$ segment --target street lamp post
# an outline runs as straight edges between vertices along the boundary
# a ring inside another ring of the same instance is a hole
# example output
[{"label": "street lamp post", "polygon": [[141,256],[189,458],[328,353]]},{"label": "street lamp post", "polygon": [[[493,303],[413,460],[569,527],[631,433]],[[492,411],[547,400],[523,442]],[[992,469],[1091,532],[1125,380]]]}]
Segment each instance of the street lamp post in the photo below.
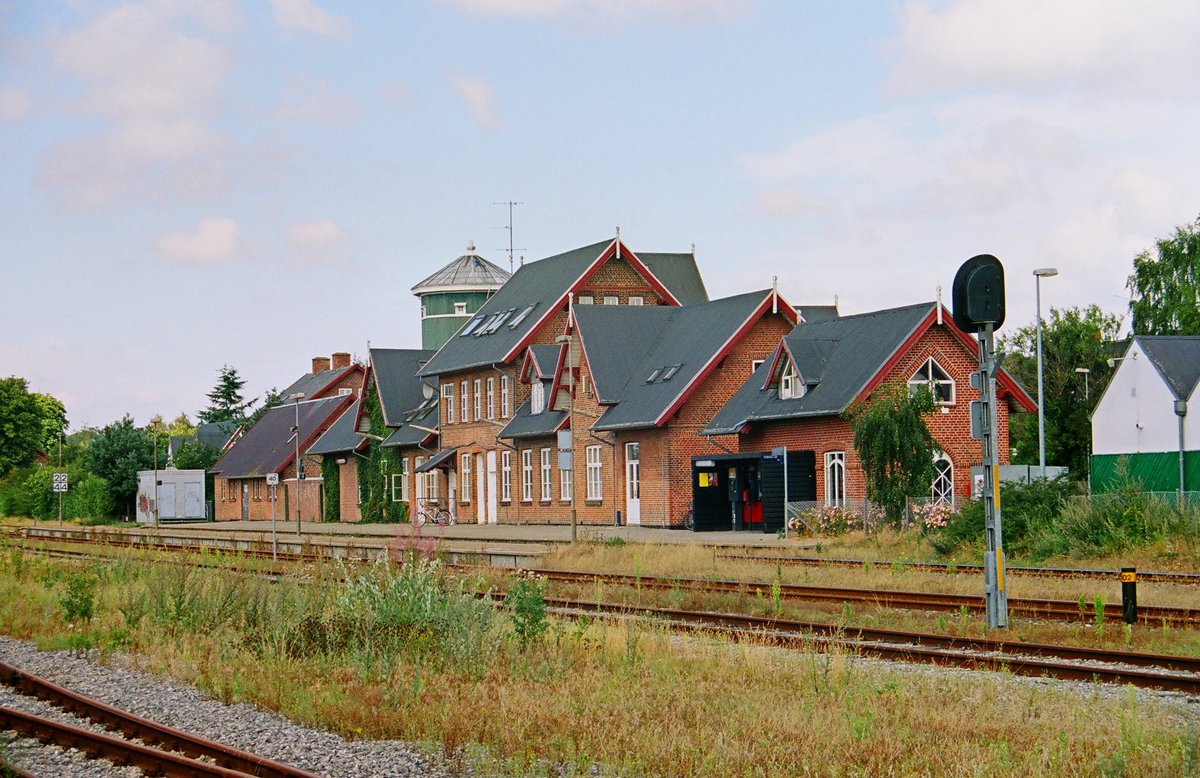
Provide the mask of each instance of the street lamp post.
[{"label": "street lamp post", "polygon": [[1040,478],[1045,478],[1045,440],[1043,368],[1042,345],[1042,325],[1040,303],[1040,282],[1043,277],[1052,277],[1058,275],[1058,269],[1051,267],[1034,269],[1033,274],[1035,278],[1036,324],[1036,339],[1038,378],[1038,429]]},{"label": "street lamp post", "polygon": [[[1090,375],[1090,369],[1083,367],[1076,367],[1075,372],[1083,375],[1085,383],[1085,406],[1090,405],[1089,379]],[[1091,443],[1092,439],[1090,423],[1089,422],[1088,442],[1089,440],[1087,470],[1088,494],[1091,495],[1091,456],[1092,450]],[[1089,410],[1089,418],[1090,416],[1090,408]]]},{"label": "street lamp post", "polygon": [[288,399],[294,401],[295,413],[295,425],[293,429],[295,436],[295,449],[296,493],[295,497],[296,507],[297,535],[301,536],[301,502],[300,495],[301,489],[300,484],[302,477],[302,463],[300,457],[300,436],[299,413],[299,403],[305,396],[303,392],[298,392],[289,396]]},{"label": "street lamp post", "polygon": [[1089,381],[1090,369],[1082,367],[1075,368],[1075,373],[1083,375],[1085,383],[1085,403],[1089,401]]}]

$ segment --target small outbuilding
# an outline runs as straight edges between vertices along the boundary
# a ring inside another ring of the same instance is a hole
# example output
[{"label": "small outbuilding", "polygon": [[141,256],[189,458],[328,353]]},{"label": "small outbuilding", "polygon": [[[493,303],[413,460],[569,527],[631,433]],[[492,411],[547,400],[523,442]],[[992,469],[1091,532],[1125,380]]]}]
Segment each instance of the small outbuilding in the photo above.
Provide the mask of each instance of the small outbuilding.
[{"label": "small outbuilding", "polygon": [[816,501],[815,451],[787,451],[787,467],[785,475],[783,450],[770,452],[746,453],[693,457],[691,478],[693,499],[694,531],[744,531],[775,532],[783,528],[786,502]]},{"label": "small outbuilding", "polygon": [[140,523],[154,524],[156,509],[158,521],[204,521],[209,519],[206,508],[205,481],[205,471],[201,469],[165,469],[156,471],[138,471],[138,493],[136,503],[136,520]]}]

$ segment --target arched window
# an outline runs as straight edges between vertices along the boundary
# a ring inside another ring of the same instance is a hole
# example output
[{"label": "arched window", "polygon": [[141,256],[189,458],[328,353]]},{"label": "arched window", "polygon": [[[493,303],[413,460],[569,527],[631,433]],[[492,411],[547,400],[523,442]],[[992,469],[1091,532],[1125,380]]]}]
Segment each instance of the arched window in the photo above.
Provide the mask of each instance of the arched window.
[{"label": "arched window", "polygon": [[846,497],[845,451],[832,451],[825,453],[824,467],[825,471],[825,504],[831,506],[844,506]]},{"label": "arched window", "polygon": [[955,383],[946,372],[931,356],[920,367],[912,376],[908,383],[910,393],[914,393],[924,386],[933,391],[937,403],[941,405],[949,405],[955,403]]},{"label": "arched window", "polygon": [[931,491],[932,503],[954,505],[954,469],[953,464],[949,457],[943,453],[935,455],[934,464],[935,473],[932,483]]}]

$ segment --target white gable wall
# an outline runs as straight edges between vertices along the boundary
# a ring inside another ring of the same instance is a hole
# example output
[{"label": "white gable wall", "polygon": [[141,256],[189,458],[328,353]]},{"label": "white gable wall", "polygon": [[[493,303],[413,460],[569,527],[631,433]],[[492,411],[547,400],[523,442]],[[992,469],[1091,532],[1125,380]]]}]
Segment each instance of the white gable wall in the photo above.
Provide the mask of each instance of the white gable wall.
[{"label": "white gable wall", "polygon": [[[1117,368],[1110,383],[1092,415],[1093,451],[1094,455],[1164,452],[1179,451],[1178,418],[1174,411],[1174,394],[1134,339],[1123,361],[1117,363]],[[1200,448],[1200,404],[1195,393],[1191,399],[1185,423],[1185,447],[1189,450]]]}]

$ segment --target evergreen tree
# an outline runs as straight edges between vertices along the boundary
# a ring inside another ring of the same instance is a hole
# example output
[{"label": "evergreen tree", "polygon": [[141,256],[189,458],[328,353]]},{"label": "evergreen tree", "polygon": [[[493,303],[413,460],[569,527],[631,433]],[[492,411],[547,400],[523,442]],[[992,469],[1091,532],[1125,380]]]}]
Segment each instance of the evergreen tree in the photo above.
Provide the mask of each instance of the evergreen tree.
[{"label": "evergreen tree", "polygon": [[246,401],[241,393],[246,381],[238,376],[237,369],[226,365],[219,372],[218,383],[207,395],[210,405],[198,413],[199,419],[203,423],[232,421],[242,423],[254,401]]},{"label": "evergreen tree", "polygon": [[133,514],[132,506],[137,492],[137,474],[139,470],[150,470],[153,466],[153,449],[151,435],[144,429],[135,427],[131,418],[128,414],[120,421],[107,425],[92,440],[88,448],[89,471],[107,480],[114,501],[128,514]]}]

